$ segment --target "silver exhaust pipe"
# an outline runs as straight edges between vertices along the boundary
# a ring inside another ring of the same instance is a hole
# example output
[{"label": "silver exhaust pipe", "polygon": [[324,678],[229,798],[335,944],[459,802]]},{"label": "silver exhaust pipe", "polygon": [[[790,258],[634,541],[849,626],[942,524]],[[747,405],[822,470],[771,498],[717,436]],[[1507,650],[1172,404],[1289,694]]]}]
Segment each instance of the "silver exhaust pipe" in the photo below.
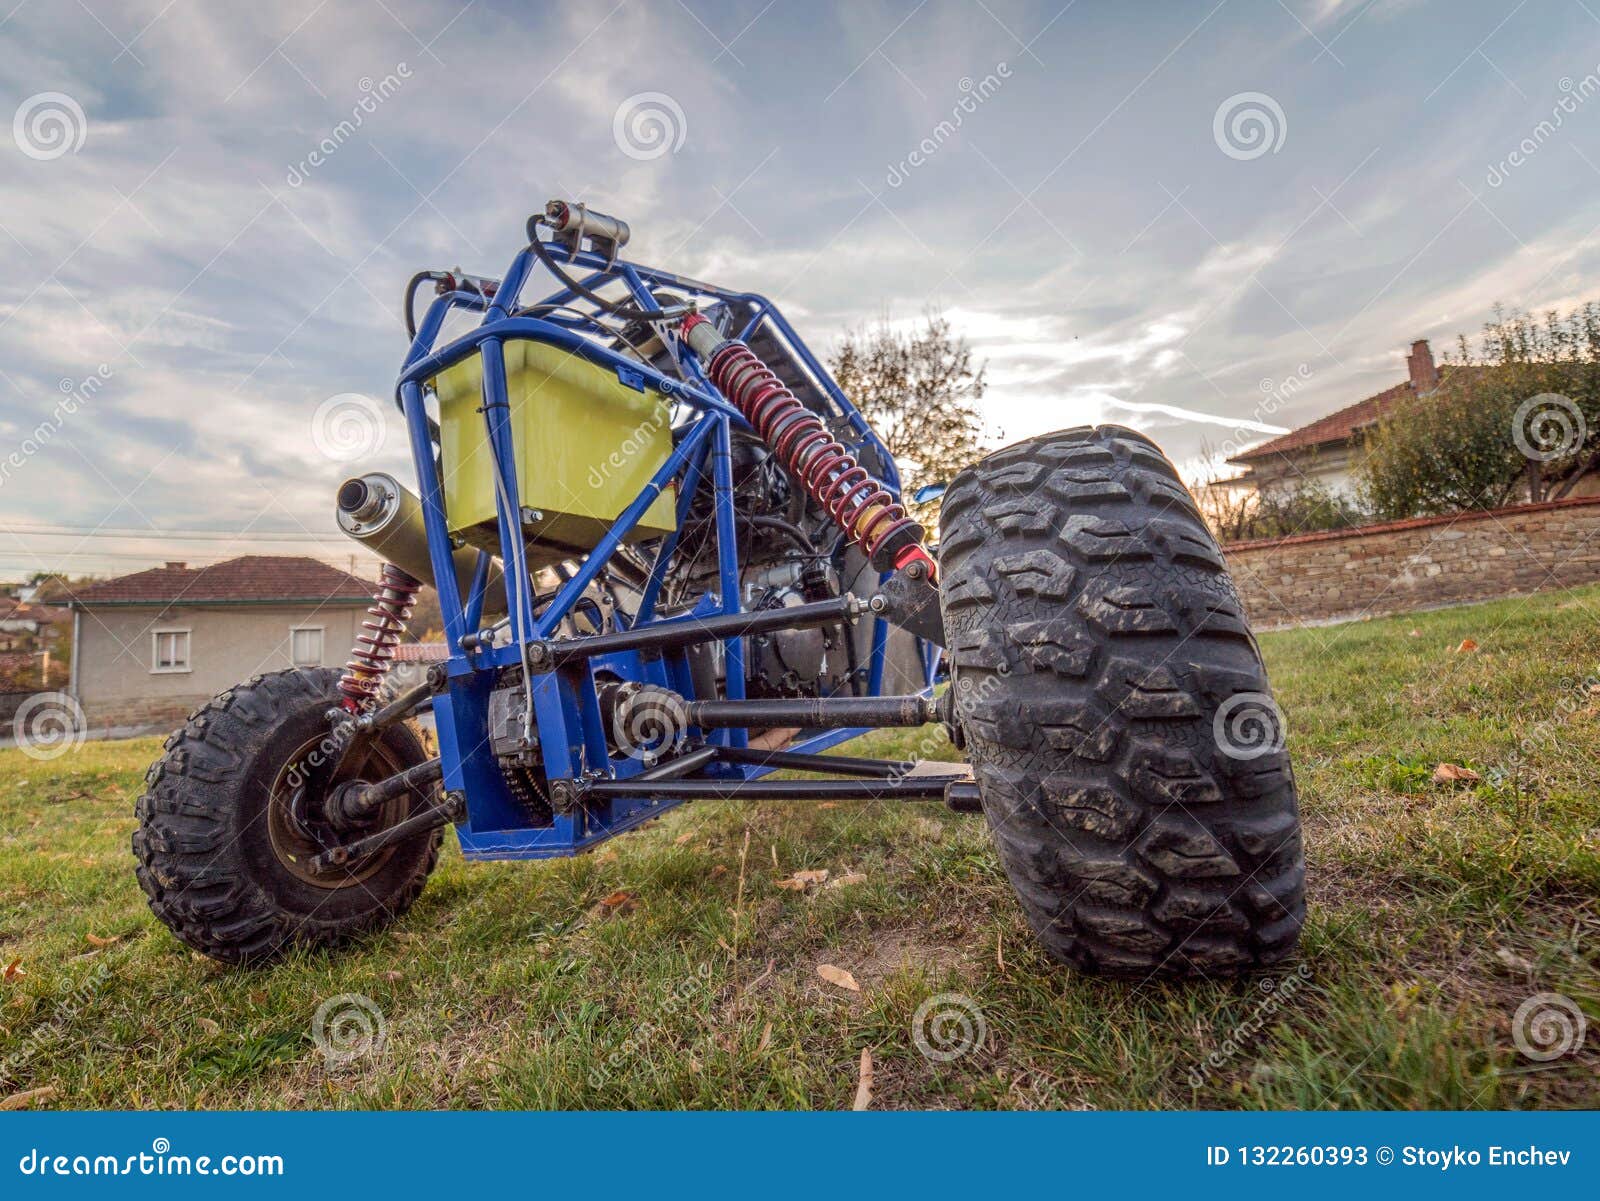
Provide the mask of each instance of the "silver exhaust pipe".
[{"label": "silver exhaust pipe", "polygon": [[[422,581],[433,585],[434,577],[420,498],[386,472],[372,472],[346,480],[337,491],[336,519],[341,530],[352,539]],[[497,559],[490,564],[483,611],[484,618],[500,617],[507,611],[502,569]],[[475,547],[463,547],[453,552],[456,578],[463,598],[470,587],[479,552]]]}]

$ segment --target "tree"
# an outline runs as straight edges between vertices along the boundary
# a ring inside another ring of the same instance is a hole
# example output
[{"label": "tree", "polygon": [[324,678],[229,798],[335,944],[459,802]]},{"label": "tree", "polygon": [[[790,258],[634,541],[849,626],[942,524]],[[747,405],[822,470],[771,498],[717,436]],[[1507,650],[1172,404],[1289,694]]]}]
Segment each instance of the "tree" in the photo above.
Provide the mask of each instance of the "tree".
[{"label": "tree", "polygon": [[921,326],[913,331],[898,331],[885,320],[847,334],[831,355],[829,366],[836,381],[882,438],[901,470],[908,510],[931,529],[937,524],[938,502],[920,505],[909,499],[919,487],[947,482],[981,456],[983,423],[977,405],[986,390],[985,364],[974,364],[970,348],[941,314],[928,312]]},{"label": "tree", "polygon": [[1564,497],[1586,473],[1600,464],[1600,305],[1590,302],[1564,317],[1550,311],[1542,320],[1516,311],[1508,316],[1497,309],[1495,319],[1485,326],[1481,354],[1475,357],[1464,337],[1445,366],[1440,387],[1427,397],[1396,407],[1368,437],[1359,475],[1362,499],[1379,521],[1499,507],[1519,499],[1538,501]]}]

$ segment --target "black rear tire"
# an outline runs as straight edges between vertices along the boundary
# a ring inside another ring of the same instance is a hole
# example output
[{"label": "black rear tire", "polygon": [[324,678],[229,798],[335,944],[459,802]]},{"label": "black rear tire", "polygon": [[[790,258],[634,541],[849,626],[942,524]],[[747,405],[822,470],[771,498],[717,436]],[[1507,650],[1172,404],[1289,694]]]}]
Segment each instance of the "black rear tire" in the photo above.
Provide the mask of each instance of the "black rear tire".
[{"label": "black rear tire", "polygon": [[[225,692],[195,712],[166,743],[164,756],[149,768],[133,841],[138,877],[154,913],[186,944],[213,958],[238,965],[266,962],[297,946],[327,947],[391,923],[414,903],[437,860],[443,830],[427,832],[343,868],[320,874],[306,866],[309,849],[284,819],[285,789],[300,779],[357,778],[373,781],[428,760],[418,735],[404,722],[344,747],[335,742],[327,712],[340,703],[338,670],[298,669],[259,676]],[[402,795],[377,817],[379,827],[390,825],[433,801],[432,788]]]},{"label": "black rear tire", "polygon": [[1150,440],[1129,429],[1107,426],[1060,431],[1008,447],[957,476],[944,497],[941,520],[942,597],[958,719],[1001,859],[1031,925],[1052,955],[1088,972],[1137,977],[1235,974],[1282,960],[1296,944],[1304,916],[1304,863],[1294,780],[1263,664],[1217,545],[1172,466]]}]

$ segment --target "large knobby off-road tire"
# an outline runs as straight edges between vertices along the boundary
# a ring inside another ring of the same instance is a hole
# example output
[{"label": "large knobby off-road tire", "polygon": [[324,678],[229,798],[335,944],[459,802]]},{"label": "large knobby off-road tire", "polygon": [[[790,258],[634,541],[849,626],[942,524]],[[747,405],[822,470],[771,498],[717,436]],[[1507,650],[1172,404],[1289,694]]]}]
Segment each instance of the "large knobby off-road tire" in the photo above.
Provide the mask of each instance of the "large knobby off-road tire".
[{"label": "large knobby off-road tire", "polygon": [[[261,963],[298,946],[330,946],[393,921],[414,903],[437,860],[443,831],[426,832],[343,868],[313,873],[306,862],[317,849],[288,815],[297,784],[321,789],[349,779],[376,781],[429,758],[417,734],[404,722],[346,744],[337,738],[326,714],[340,703],[338,670],[299,669],[258,676],[225,692],[195,712],[165,744],[165,754],[150,767],[137,809],[139,826],[132,838],[138,877],[153,911],[186,945],[229,963]],[[381,829],[434,801],[431,788],[401,795],[371,821]]]},{"label": "large knobby off-road tire", "polygon": [[1262,661],[1217,545],[1172,466],[1153,443],[1133,430],[1109,426],[1059,431],[1006,448],[959,475],[944,497],[941,521],[942,598],[957,714],[1000,857],[1030,923],[1052,955],[1087,971],[1120,976],[1227,975],[1276,962],[1293,950],[1304,918],[1304,864],[1294,781]]}]

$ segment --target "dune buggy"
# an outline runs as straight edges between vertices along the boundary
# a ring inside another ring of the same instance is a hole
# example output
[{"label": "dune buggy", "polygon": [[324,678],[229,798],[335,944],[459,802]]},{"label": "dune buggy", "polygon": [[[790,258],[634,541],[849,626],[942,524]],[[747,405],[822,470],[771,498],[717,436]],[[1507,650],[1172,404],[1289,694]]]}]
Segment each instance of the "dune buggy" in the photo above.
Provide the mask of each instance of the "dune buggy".
[{"label": "dune buggy", "polygon": [[[467,860],[573,856],[691,799],[928,801],[984,814],[1026,917],[1052,955],[1085,970],[1115,975],[1224,974],[1272,963],[1291,951],[1302,923],[1304,870],[1294,784],[1259,653],[1217,547],[1174,469],[1153,442],[1128,428],[1080,426],[1013,444],[960,473],[943,496],[937,557],[902,503],[895,461],[772,301],[624,261],[625,221],[557,200],[528,221],[527,242],[500,280],[429,270],[411,280],[404,306],[411,343],[396,389],[417,476],[416,490],[377,470],[348,479],[337,492],[338,525],[385,561],[368,620],[345,668],[266,673],[217,696],[170,738],[138,804],[137,873],[154,911],[186,944],[226,962],[263,962],[295,946],[332,944],[396,920],[419,895],[450,825]],[[971,766],[822,754],[867,729],[935,723]],[[436,587],[444,624],[443,657],[404,688],[390,669],[422,584]],[[440,753],[429,755],[413,718],[432,708]],[[525,301],[536,272],[555,290]],[[416,295],[430,284],[436,296],[416,320]],[[447,318],[466,328],[440,345]]]}]

